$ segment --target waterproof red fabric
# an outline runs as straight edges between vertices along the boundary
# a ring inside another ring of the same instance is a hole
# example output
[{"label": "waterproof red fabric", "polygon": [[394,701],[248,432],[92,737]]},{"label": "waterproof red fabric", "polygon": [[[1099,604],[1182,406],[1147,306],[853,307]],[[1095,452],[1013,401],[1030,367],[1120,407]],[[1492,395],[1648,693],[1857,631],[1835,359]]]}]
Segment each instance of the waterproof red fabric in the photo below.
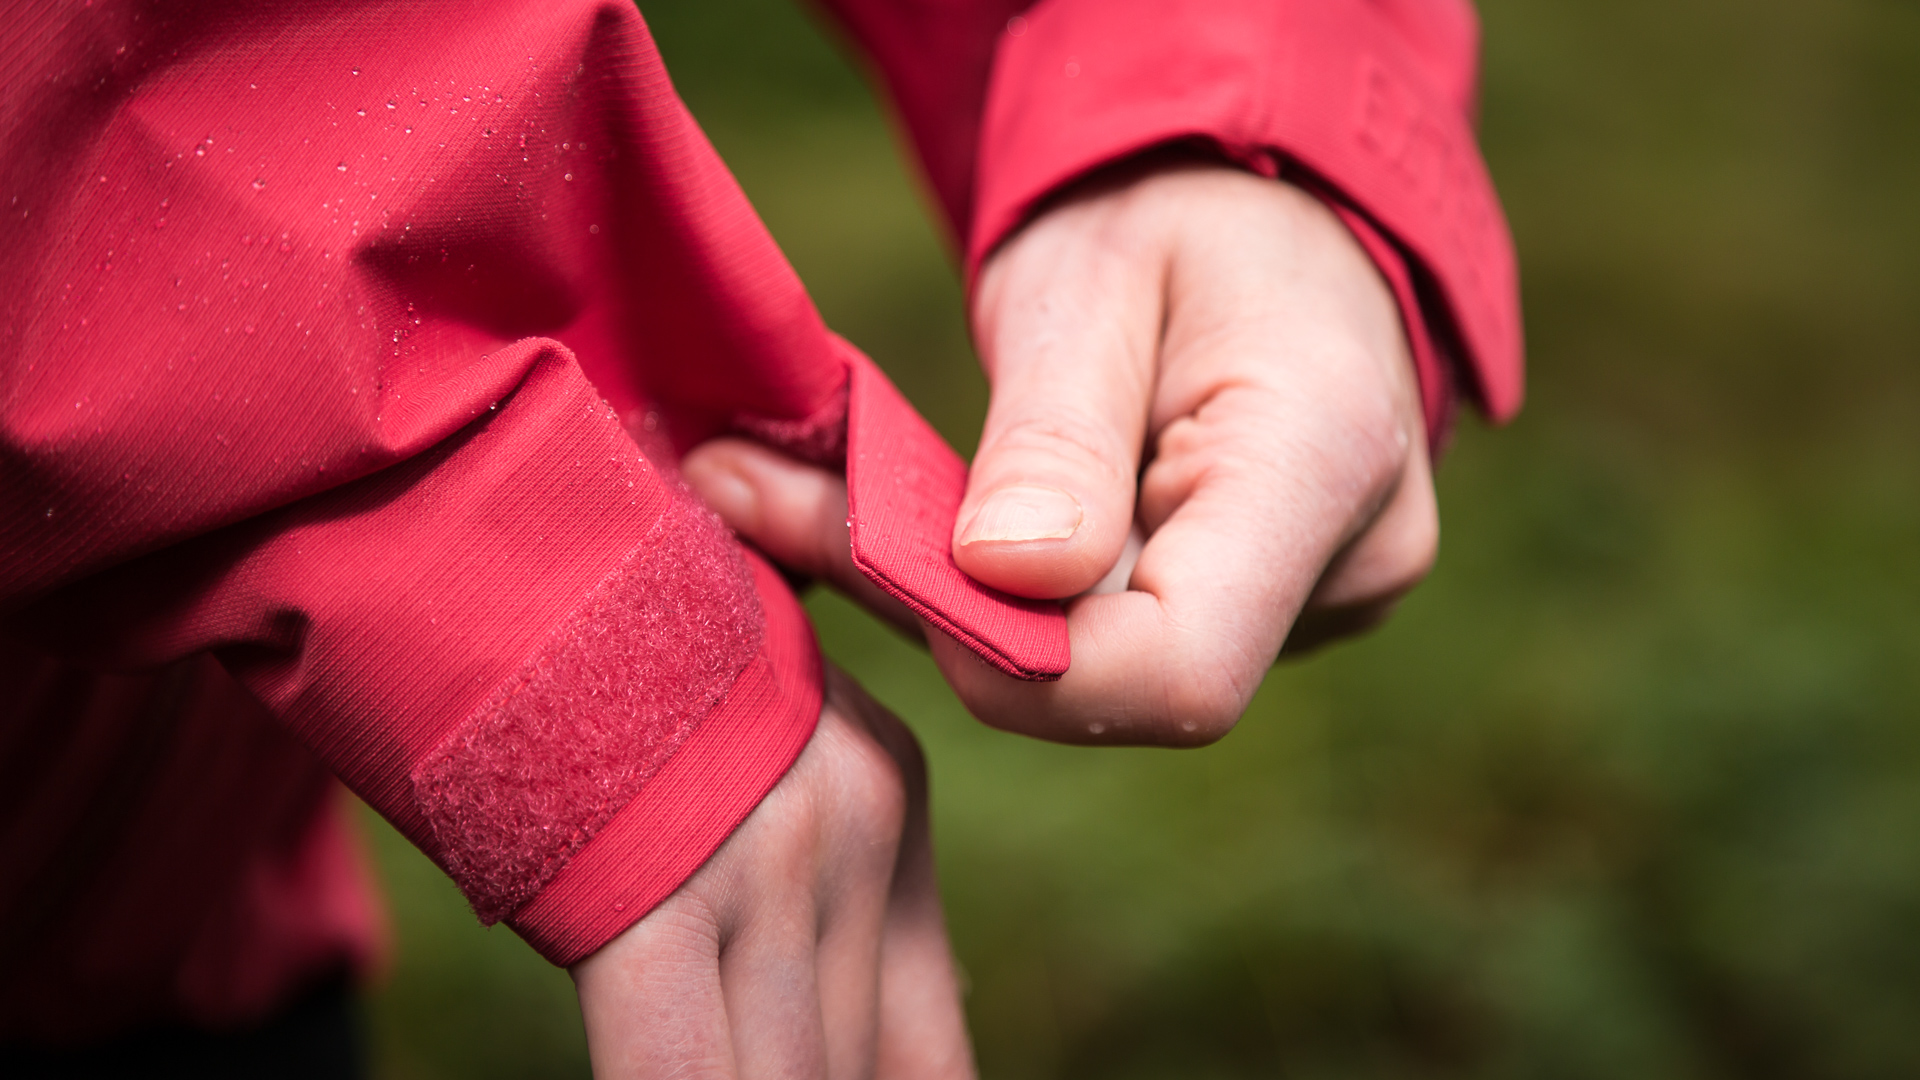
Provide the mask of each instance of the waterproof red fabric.
[{"label": "waterproof red fabric", "polygon": [[[310,791],[330,769],[453,875],[484,919],[503,918],[557,964],[580,959],[631,923],[695,869],[782,775],[813,728],[822,690],[809,630],[785,585],[692,503],[673,475],[678,453],[714,433],[742,431],[850,472],[857,559],[877,581],[1010,674],[1055,677],[1069,662],[1058,610],[1000,597],[961,578],[946,551],[963,467],[867,363],[826,330],[787,264],[673,92],[641,20],[626,3],[573,0],[408,3],[98,0],[88,5],[10,5],[0,35],[0,601],[11,683],[37,685],[1,715],[0,859],[0,925],[16,931],[0,975],[2,1038],[87,1037],[143,1021],[244,1022],[329,967],[366,964],[376,932],[349,846]],[[974,263],[1061,183],[1168,138],[1201,138],[1258,168],[1306,168],[1371,238],[1418,334],[1428,329],[1498,413],[1518,400],[1517,327],[1508,250],[1467,130],[1473,67],[1472,17],[1453,0],[1190,4],[844,0],[831,6],[886,80],[954,230]]]},{"label": "waterproof red fabric", "polygon": [[7,695],[0,732],[0,1038],[75,1039],[165,1019],[214,1027],[251,1019],[304,979],[344,965],[366,970],[375,965],[387,932],[336,780],[208,656],[155,671],[104,675],[12,648],[0,655],[0,681]]}]

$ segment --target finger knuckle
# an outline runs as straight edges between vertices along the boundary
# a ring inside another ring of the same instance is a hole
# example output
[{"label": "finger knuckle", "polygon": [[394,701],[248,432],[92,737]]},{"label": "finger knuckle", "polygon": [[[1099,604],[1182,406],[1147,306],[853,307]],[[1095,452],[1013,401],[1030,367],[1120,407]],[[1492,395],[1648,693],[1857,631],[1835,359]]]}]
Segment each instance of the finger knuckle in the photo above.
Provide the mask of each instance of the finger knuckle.
[{"label": "finger knuckle", "polygon": [[1193,635],[1191,640],[1170,650],[1175,661],[1166,669],[1171,673],[1163,691],[1163,718],[1160,726],[1168,738],[1180,745],[1206,745],[1217,741],[1233,730],[1246,709],[1265,669],[1262,659],[1243,654],[1241,647],[1212,635]]},{"label": "finger knuckle", "polygon": [[1196,416],[1188,415],[1176,418],[1165,425],[1154,438],[1156,458],[1170,458],[1191,454],[1203,449],[1207,442],[1207,429]]},{"label": "finger knuckle", "polygon": [[1440,542],[1440,527],[1437,509],[1429,501],[1404,527],[1405,535],[1398,547],[1399,583],[1402,588],[1411,588],[1430,573],[1438,558]]},{"label": "finger knuckle", "polygon": [[1012,462],[1040,458],[1065,465],[1074,471],[1107,479],[1129,480],[1137,448],[1125,446],[1110,427],[1063,406],[1044,415],[1029,415],[1013,421],[995,435],[983,454],[990,461]]},{"label": "finger knuckle", "polygon": [[717,903],[698,890],[683,888],[658,905],[646,918],[655,937],[667,951],[689,957],[702,957],[717,953],[729,922]]},{"label": "finger knuckle", "polygon": [[872,757],[864,779],[860,807],[863,818],[877,836],[890,838],[898,836],[903,829],[908,809],[908,786],[899,764],[889,755],[881,753]]},{"label": "finger knuckle", "polygon": [[910,797],[925,791],[928,785],[928,766],[924,750],[918,739],[904,723],[895,722],[901,737],[887,741],[886,748],[893,761],[899,778]]},{"label": "finger knuckle", "polygon": [[1386,602],[1406,593],[1427,576],[1437,561],[1440,541],[1439,516],[1430,489],[1410,490],[1403,487],[1383,514],[1357,542],[1354,554],[1340,560],[1323,584],[1322,599],[1345,605]]},{"label": "finger knuckle", "polygon": [[903,828],[908,806],[908,785],[901,764],[889,747],[869,735],[847,742],[838,758],[833,775],[832,796],[840,816],[855,823],[855,827],[871,842],[897,836]]},{"label": "finger knuckle", "polygon": [[1195,681],[1170,700],[1170,736],[1183,745],[1208,745],[1225,737],[1236,726],[1247,704],[1236,687],[1219,679]]}]

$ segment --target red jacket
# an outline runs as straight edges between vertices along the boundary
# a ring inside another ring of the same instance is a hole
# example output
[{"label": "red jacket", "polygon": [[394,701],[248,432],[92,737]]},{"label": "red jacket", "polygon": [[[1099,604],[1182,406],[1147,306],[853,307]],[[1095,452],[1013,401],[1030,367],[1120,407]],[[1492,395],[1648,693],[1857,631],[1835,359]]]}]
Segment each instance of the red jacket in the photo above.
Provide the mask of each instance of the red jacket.
[{"label": "red jacket", "polygon": [[[97,0],[7,11],[0,41],[0,528],[0,679],[15,690],[0,719],[0,1037],[73,1037],[161,1018],[216,1025],[259,1015],[318,972],[370,957],[381,925],[326,779],[334,773],[453,875],[484,921],[504,920],[556,964],[577,961],[632,923],[692,872],[780,777],[813,730],[822,690],[812,633],[786,585],[677,485],[676,455],[711,435],[738,431],[849,472],[856,560],[883,585],[1009,674],[1055,678],[1069,661],[1058,608],[996,595],[958,574],[947,553],[965,468],[853,347],[835,337],[672,89],[640,16],[621,0],[310,4]],[[1520,362],[1514,266],[1500,214],[1471,135],[1477,26],[1461,0],[1042,0],[841,0],[831,6],[880,71],[972,269],[1048,193],[1095,166],[1171,140],[1201,140],[1249,168],[1309,183],[1342,212],[1401,296],[1434,433],[1444,430],[1454,375],[1497,417],[1518,406]]]}]

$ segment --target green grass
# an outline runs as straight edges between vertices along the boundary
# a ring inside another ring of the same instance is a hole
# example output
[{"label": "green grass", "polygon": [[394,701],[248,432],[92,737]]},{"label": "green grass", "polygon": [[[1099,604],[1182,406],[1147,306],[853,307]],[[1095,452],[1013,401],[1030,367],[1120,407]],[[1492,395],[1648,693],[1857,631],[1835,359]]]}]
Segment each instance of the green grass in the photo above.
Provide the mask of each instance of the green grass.
[{"label": "green grass", "polygon": [[[1901,1077],[1920,1069],[1920,517],[1920,6],[1888,0],[1631,0],[1599,6],[1488,0],[1485,142],[1522,250],[1531,355],[1529,408],[1508,430],[1466,425],[1439,475],[1446,541],[1435,573],[1382,632],[1275,671],[1236,733],[1196,753],[1066,750],[991,732],[966,717],[924,656],[830,595],[809,598],[827,650],[913,725],[931,752],[941,870],[982,1066],[988,1077]],[[879,113],[832,46],[780,0],[682,0],[645,6],[680,86],[837,328],[872,353],[959,448],[970,449],[986,395],[966,342],[957,284]],[[401,929],[397,971],[373,1007],[383,1069],[394,1078],[584,1075],[570,984],[504,931],[482,932],[433,869],[383,830],[377,837]]]}]

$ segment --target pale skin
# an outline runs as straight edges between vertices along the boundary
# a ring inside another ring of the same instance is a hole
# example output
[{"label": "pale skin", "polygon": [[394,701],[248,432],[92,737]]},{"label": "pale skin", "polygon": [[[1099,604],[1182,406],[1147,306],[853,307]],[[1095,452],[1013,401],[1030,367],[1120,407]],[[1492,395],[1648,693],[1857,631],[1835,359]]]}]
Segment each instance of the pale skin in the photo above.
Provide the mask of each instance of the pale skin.
[{"label": "pale skin", "polygon": [[600,1080],[828,1077],[885,1080],[963,1080],[974,1075],[957,980],[946,937],[928,830],[926,774],[918,746],[907,728],[839,671],[830,670],[821,724],[796,764],[712,858],[660,906],[573,969],[594,1073]]},{"label": "pale skin", "polygon": [[[955,561],[972,577],[1015,595],[1066,599],[1073,667],[1058,683],[1023,683],[996,672],[877,590],[851,564],[842,478],[742,439],[719,439],[695,449],[682,465],[685,478],[743,536],[780,563],[827,581],[926,642],[945,676],[975,715],[999,728],[1069,743],[1199,745],[1221,738],[1236,722],[1282,647],[1302,648],[1376,623],[1431,567],[1438,541],[1437,515],[1417,387],[1393,296],[1355,240],[1320,201],[1292,186],[1213,164],[1161,160],[1110,171],[1071,192],[1012,236],[982,267],[971,306],[974,332],[994,394],[953,537]],[[597,1076],[958,1077],[972,1071],[933,881],[916,754],[901,755],[904,729],[836,675],[836,693],[805,756],[727,845],[668,902],[575,969]],[[828,812],[849,798],[865,812]]]}]

